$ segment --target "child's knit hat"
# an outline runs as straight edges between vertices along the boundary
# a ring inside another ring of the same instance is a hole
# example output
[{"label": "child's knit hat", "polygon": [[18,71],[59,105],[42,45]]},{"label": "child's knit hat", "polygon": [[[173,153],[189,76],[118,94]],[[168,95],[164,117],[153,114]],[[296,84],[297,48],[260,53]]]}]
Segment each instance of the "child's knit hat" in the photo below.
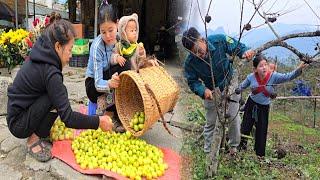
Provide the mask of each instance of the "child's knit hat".
[{"label": "child's knit hat", "polygon": [[[125,32],[125,29],[129,21],[132,20],[136,22],[137,28],[137,37],[136,42],[138,39],[139,30],[138,15],[135,13],[131,14],[133,15],[128,16],[124,16],[120,18],[118,26],[118,30],[119,36],[121,40],[125,40],[129,42],[127,38],[127,36]],[[122,37],[124,33],[125,37]]]}]

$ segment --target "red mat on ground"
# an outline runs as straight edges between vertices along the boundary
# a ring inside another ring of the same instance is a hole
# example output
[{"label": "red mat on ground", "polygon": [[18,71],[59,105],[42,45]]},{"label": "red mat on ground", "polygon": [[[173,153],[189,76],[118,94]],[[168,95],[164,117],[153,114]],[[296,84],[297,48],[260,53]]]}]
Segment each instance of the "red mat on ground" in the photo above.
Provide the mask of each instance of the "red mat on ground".
[{"label": "red mat on ground", "polygon": [[[106,170],[102,169],[93,169],[91,170],[87,169],[85,170],[80,168],[80,166],[76,163],[74,154],[71,148],[71,143],[73,143],[69,140],[65,140],[63,141],[56,141],[53,143],[52,152],[53,157],[55,157],[61,160],[70,166],[74,169],[84,174],[97,175],[106,175],[106,176],[121,180],[125,180],[129,178],[127,178],[111,171]],[[164,155],[164,161],[168,164],[169,168],[166,170],[164,175],[158,178],[161,180],[180,180],[180,156],[176,153],[170,149],[166,148],[159,148],[163,151]]]}]

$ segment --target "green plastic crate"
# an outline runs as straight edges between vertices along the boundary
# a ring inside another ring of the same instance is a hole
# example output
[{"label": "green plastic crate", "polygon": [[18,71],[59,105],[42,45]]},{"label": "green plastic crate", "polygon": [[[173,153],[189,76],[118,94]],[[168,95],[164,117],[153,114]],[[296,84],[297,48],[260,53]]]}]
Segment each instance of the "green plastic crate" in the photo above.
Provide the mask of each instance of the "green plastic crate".
[{"label": "green plastic crate", "polygon": [[72,49],[72,54],[75,55],[84,55],[89,54],[89,40],[87,39],[76,39],[74,43],[74,45]]}]

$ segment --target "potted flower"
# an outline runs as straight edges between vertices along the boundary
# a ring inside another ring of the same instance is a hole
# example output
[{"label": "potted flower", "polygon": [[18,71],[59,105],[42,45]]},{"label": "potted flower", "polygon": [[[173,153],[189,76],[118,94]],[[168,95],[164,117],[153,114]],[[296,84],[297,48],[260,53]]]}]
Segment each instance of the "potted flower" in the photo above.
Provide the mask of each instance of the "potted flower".
[{"label": "potted flower", "polygon": [[24,58],[28,53],[29,52],[31,47],[29,46],[28,45],[29,32],[23,29],[19,29],[13,30],[11,29],[7,32],[2,31],[0,35],[0,58],[3,62],[6,67],[10,70],[16,66],[22,64],[24,60]]},{"label": "potted flower", "polygon": [[[49,23],[49,17],[46,17],[42,19],[37,18],[33,23],[33,26],[30,32],[23,29],[17,29],[15,30],[11,29],[6,32],[4,30],[0,30],[0,67],[7,67],[9,71],[11,71],[12,76],[14,77],[20,66],[24,61],[29,59],[29,53],[30,53],[34,43],[41,34],[45,28]],[[15,67],[19,67],[18,68],[14,69]]]}]

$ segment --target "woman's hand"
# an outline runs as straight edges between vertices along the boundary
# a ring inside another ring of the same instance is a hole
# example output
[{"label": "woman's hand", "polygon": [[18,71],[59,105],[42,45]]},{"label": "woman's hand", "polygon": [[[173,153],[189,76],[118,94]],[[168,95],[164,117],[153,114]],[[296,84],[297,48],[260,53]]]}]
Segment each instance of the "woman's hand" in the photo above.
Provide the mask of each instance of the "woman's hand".
[{"label": "woman's hand", "polygon": [[299,66],[298,65],[298,69],[302,69],[301,70],[307,67],[309,64],[305,63],[306,62],[301,62]]},{"label": "woman's hand", "polygon": [[148,60],[148,64],[149,64],[153,66],[159,66],[159,62],[158,64],[157,60]]},{"label": "woman's hand", "polygon": [[119,79],[118,73],[114,73],[116,74],[113,74],[110,80],[108,80],[109,88],[118,88],[120,81],[120,77]]},{"label": "woman's hand", "polygon": [[122,67],[125,65],[126,59],[123,57],[119,55],[118,55],[116,59],[117,63]]},{"label": "woman's hand", "polygon": [[111,118],[107,115],[103,115],[105,116],[99,116],[99,128],[100,126],[101,130],[106,131],[111,131],[113,127],[113,124]]}]

